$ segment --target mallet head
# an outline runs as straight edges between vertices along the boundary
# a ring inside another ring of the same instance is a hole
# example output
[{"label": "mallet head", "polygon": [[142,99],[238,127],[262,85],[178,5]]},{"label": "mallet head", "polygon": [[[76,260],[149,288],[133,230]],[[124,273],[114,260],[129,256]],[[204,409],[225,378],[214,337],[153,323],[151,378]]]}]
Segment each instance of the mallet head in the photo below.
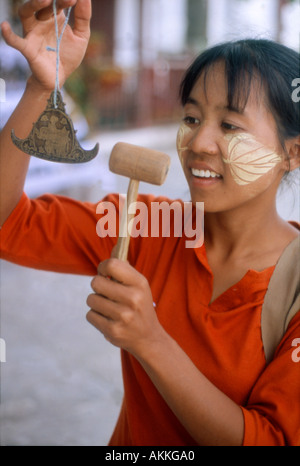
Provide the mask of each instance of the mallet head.
[{"label": "mallet head", "polygon": [[127,177],[134,180],[141,181],[156,185],[160,185],[164,183],[170,166],[170,157],[166,154],[162,152],[143,147],[121,142],[119,142],[113,147],[109,162],[109,168],[113,173]]}]

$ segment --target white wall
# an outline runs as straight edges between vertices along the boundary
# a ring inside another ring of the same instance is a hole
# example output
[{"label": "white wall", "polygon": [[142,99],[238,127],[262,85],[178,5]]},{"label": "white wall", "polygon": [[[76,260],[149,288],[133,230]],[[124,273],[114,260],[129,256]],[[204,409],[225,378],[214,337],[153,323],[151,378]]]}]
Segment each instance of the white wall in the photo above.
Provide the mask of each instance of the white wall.
[{"label": "white wall", "polygon": [[114,60],[116,64],[122,67],[134,67],[138,63],[139,55],[139,37],[140,31],[139,0],[116,0],[115,15],[115,35],[114,40],[115,44],[114,53]]},{"label": "white wall", "polygon": [[277,33],[277,16],[278,0],[208,0],[208,10],[207,37],[209,46],[225,40],[233,40],[241,38],[250,37],[255,38],[264,37],[275,40]]},{"label": "white wall", "polygon": [[[140,57],[146,65],[154,62],[161,52],[174,54],[181,53],[185,46],[187,21],[187,0],[143,0],[144,7],[142,15],[140,15],[139,6],[139,0],[116,0],[115,27],[115,44],[114,59],[117,64],[124,67],[130,67],[138,65],[137,64]],[[141,51],[139,56],[139,47],[142,47]],[[140,20],[142,17],[142,25]]]},{"label": "white wall", "polygon": [[208,42],[208,46],[227,40],[233,40],[241,38],[265,38],[273,40],[279,40],[286,45],[299,51],[299,30],[300,4],[299,0],[284,5],[282,9],[282,30],[280,36],[278,29],[278,8],[279,0],[208,0],[207,36]]}]

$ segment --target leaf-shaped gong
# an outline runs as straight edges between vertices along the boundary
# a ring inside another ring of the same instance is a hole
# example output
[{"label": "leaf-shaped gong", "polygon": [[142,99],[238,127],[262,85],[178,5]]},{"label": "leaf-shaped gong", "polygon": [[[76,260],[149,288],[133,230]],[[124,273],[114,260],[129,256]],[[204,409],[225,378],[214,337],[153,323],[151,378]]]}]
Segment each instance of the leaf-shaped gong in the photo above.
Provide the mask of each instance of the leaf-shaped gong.
[{"label": "leaf-shaped gong", "polygon": [[21,150],[26,153],[48,161],[67,163],[81,163],[90,161],[97,155],[99,147],[98,142],[92,150],[84,150],[78,143],[72,121],[65,111],[65,105],[62,99],[61,93],[57,89],[56,98],[56,106],[54,105],[55,91],[52,92],[46,108],[35,123],[28,137],[24,139],[17,138],[13,129],[11,135],[13,143]]}]

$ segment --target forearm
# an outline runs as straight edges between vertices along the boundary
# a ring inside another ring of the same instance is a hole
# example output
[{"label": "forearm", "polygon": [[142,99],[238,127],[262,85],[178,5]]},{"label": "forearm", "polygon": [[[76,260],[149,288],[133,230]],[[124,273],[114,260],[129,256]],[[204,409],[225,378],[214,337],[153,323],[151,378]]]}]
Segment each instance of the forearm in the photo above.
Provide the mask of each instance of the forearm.
[{"label": "forearm", "polygon": [[141,352],[137,358],[168,405],[188,432],[199,445],[216,446],[225,445],[238,446],[242,444],[244,432],[244,420],[241,408],[209,381],[197,368],[175,341],[164,332],[161,338]]},{"label": "forearm", "polygon": [[20,151],[13,143],[11,139],[11,131],[13,128],[17,137],[22,138],[27,137],[31,130],[34,123],[45,108],[47,100],[49,97],[49,91],[44,90],[30,77],[23,95],[18,105],[0,134],[0,221],[2,225],[17,204],[22,194],[30,159],[30,156]]},{"label": "forearm", "polygon": [[[2,35],[8,45],[21,52],[28,61],[32,74],[27,84],[25,92],[19,104],[1,134],[0,145],[1,152],[0,171],[1,175],[0,180],[0,222],[3,223],[16,205],[22,193],[28,167],[29,157],[18,150],[11,141],[11,129],[15,129],[15,134],[20,138],[26,137],[32,129],[32,125],[45,108],[46,104],[51,92],[54,88],[57,67],[55,54],[48,53],[48,46],[55,46],[55,25],[53,15],[52,0],[29,0],[20,6],[19,13],[23,28],[23,38],[14,33],[7,21],[1,24]],[[72,29],[69,25],[65,28],[60,50],[59,63],[59,86],[62,87],[65,81],[79,65],[84,57],[90,34],[91,0],[57,0],[56,4],[58,29],[62,28],[65,21],[64,9],[68,7],[74,7],[74,24]]]}]

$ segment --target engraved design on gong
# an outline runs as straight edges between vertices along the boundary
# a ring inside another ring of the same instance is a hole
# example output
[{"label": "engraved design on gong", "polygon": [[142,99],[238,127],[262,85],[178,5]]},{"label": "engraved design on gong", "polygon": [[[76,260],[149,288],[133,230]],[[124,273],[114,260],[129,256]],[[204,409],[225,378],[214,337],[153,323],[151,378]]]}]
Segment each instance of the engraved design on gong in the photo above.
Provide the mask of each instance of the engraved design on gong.
[{"label": "engraved design on gong", "polygon": [[84,150],[78,143],[72,121],[65,111],[65,105],[62,99],[61,93],[57,90],[56,101],[56,108],[54,104],[54,90],[48,101],[47,107],[34,124],[32,129],[28,137],[24,139],[18,138],[12,129],[11,135],[13,143],[21,150],[26,153],[48,161],[68,163],[83,163],[91,160],[97,155],[99,147],[98,142],[92,150]]}]

